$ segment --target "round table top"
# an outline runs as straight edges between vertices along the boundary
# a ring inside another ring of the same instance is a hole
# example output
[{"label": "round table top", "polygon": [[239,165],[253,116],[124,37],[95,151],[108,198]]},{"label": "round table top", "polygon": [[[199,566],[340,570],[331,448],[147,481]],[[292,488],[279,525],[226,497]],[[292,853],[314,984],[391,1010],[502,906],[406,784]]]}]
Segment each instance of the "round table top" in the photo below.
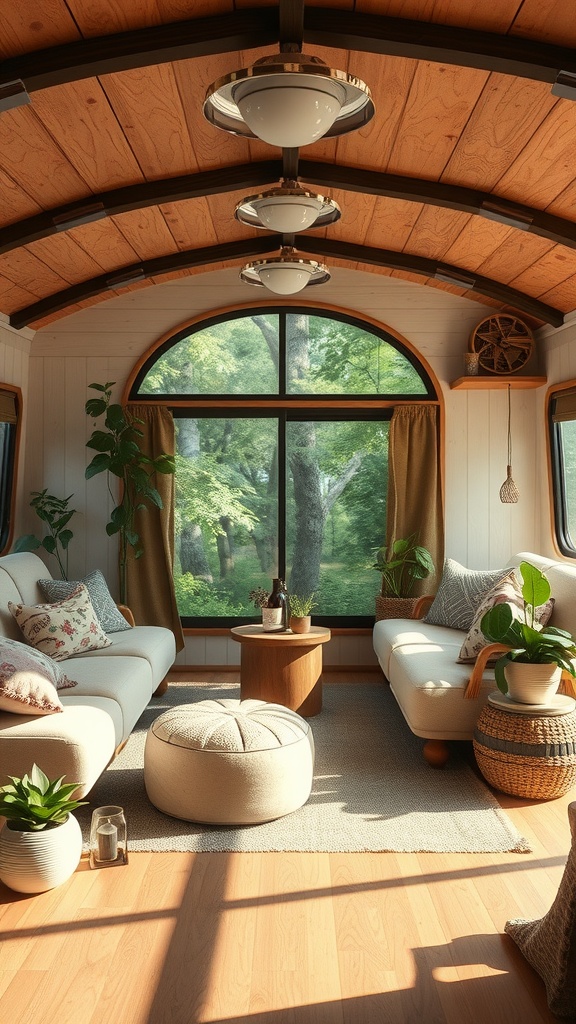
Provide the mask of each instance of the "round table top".
[{"label": "round table top", "polygon": [[286,643],[294,645],[311,646],[327,642],[331,637],[330,629],[324,627],[312,626],[308,633],[294,633],[290,630],[281,632],[265,631],[260,623],[231,627],[231,638],[239,642],[262,644],[267,643],[273,644]]}]

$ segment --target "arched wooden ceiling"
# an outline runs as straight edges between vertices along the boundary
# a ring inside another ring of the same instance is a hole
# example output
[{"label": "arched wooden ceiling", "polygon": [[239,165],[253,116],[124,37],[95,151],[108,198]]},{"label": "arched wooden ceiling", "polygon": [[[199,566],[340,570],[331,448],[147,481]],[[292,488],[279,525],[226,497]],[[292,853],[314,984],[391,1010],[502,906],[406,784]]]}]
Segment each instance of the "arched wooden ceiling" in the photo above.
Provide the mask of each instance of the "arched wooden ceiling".
[{"label": "arched wooden ceiling", "polygon": [[[14,326],[39,326],[118,291],[196,272],[204,267],[240,266],[248,258],[277,251],[282,238],[238,224],[233,206],[248,193],[273,185],[295,165],[301,181],[333,195],[342,208],[341,222],[297,237],[298,249],[335,266],[371,268],[515,310],[530,322],[559,324],[576,305],[576,103],[568,97],[576,70],[576,23],[563,0],[503,0],[490,6],[469,0],[311,0],[302,7],[298,0],[270,3],[247,0],[51,0],[4,0],[0,14],[0,307]],[[365,128],[337,139],[326,139],[295,154],[223,133],[206,122],[201,111],[205,90],[214,79],[275,51],[301,31],[305,51],[365,80],[372,92],[377,114]]]}]

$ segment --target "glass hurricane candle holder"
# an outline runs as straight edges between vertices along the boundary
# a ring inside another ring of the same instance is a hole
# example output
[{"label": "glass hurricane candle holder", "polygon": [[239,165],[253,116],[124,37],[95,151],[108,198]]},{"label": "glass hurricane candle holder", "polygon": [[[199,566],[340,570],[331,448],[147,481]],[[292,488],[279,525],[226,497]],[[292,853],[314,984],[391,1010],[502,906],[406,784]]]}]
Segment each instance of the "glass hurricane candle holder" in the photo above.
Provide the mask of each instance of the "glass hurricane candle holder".
[{"label": "glass hurricane candle holder", "polygon": [[128,859],[127,846],[127,831],[126,820],[123,808],[115,805],[101,806],[93,811],[91,822],[89,860],[91,868],[96,868],[126,864]]}]

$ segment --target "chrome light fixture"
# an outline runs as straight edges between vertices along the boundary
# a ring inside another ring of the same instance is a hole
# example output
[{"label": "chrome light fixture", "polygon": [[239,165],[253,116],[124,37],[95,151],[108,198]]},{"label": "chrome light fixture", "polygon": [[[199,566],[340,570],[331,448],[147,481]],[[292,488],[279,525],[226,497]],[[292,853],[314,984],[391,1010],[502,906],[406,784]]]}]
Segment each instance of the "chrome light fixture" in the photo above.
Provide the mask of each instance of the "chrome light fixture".
[{"label": "chrome light fixture", "polygon": [[325,136],[338,136],[359,128],[370,121],[375,111],[367,84],[347,73],[329,68],[321,59],[301,53],[281,53],[259,59],[252,67],[239,70],[219,79],[208,88],[203,107],[204,114],[211,123],[233,134],[255,138],[282,148],[296,148],[310,144]]},{"label": "chrome light fixture", "polygon": [[278,295],[290,295],[301,291],[307,286],[326,283],[330,279],[330,275],[326,267],[317,261],[302,258],[294,247],[284,246],[278,256],[260,260],[254,261],[244,266],[240,273],[240,279],[246,283],[258,286],[263,286]]},{"label": "chrome light fixture", "polygon": [[235,217],[242,223],[250,227],[266,229],[284,234],[293,234],[313,227],[323,227],[336,221],[341,217],[341,209],[335,201],[305,189],[292,179],[284,179],[281,185],[260,194],[246,197],[236,206]]}]

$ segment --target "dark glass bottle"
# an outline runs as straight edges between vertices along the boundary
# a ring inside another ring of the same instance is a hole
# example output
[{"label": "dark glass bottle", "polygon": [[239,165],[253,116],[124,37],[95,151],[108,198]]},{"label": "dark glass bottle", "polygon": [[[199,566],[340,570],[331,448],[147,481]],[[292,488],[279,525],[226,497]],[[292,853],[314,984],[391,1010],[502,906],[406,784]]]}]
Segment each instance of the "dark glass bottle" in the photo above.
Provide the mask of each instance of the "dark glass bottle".
[{"label": "dark glass bottle", "polygon": [[272,591],[268,599],[267,608],[282,608],[281,625],[275,631],[284,631],[288,630],[289,616],[288,595],[284,581],[279,578],[274,578],[273,581]]}]

